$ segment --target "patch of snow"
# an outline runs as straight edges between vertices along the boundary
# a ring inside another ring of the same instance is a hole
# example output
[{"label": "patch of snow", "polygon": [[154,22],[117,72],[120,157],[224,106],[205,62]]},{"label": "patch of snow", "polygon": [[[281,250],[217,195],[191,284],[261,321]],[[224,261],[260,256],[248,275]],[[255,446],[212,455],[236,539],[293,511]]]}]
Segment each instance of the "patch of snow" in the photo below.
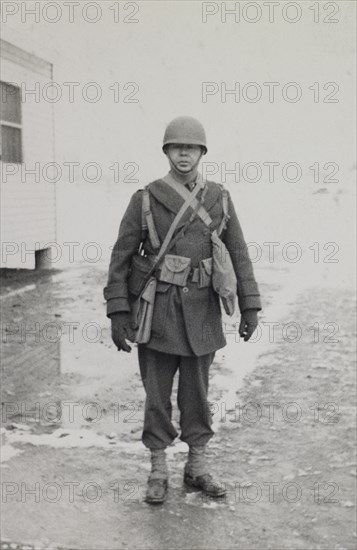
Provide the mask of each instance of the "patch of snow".
[{"label": "patch of snow", "polygon": [[2,463],[6,462],[22,452],[19,448],[15,448],[10,444],[4,444],[2,445],[1,446],[1,463]]},{"label": "patch of snow", "polygon": [[71,448],[75,447],[80,448],[92,447],[119,448],[129,452],[142,449],[142,442],[134,442],[116,441],[110,440],[104,435],[97,434],[93,430],[83,429],[75,429],[69,430],[60,428],[49,434],[35,434],[25,431],[20,430],[12,431],[7,431],[5,436],[7,441],[11,445],[15,443],[24,444],[28,444],[36,446],[40,446],[44,445],[56,448]]},{"label": "patch of snow", "polygon": [[0,296],[0,299],[4,299],[9,298],[14,296],[18,296],[28,291],[33,290],[37,287],[36,286],[35,284],[31,284],[23,287],[9,292]]}]

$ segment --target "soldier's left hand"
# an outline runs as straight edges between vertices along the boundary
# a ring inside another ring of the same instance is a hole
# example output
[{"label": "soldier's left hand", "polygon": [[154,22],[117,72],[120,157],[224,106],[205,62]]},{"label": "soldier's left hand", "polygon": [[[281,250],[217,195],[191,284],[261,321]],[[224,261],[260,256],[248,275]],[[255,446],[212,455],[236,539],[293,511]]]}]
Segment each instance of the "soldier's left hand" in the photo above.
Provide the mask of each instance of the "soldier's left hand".
[{"label": "soldier's left hand", "polygon": [[256,329],[258,325],[258,311],[255,309],[249,309],[244,311],[243,311],[241,315],[241,319],[239,329],[239,335],[244,338],[245,342],[249,340]]}]

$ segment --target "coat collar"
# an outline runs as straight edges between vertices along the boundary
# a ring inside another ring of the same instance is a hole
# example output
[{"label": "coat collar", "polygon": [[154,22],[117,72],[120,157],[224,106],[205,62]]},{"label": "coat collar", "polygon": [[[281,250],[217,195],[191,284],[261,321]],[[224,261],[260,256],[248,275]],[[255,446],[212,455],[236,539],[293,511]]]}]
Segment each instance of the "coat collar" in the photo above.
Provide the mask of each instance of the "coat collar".
[{"label": "coat collar", "polygon": [[[152,195],[169,210],[175,214],[178,212],[184,201],[182,197],[167,185],[161,178],[150,183],[148,187]],[[214,182],[205,181],[204,184],[207,188],[203,205],[208,212],[216,203],[219,197],[220,189],[218,185]],[[193,211],[190,209],[183,218],[182,221],[185,221],[187,217]],[[197,199],[200,200],[202,194],[202,190],[200,190],[197,195]]]}]

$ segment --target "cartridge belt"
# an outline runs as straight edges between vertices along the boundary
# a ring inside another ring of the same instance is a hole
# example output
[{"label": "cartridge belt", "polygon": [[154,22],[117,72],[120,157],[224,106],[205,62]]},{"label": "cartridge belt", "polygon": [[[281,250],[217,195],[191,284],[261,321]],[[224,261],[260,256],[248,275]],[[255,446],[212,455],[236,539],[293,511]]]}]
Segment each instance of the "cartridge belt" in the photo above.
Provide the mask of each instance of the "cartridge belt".
[{"label": "cartridge belt", "polygon": [[175,285],[184,287],[189,279],[193,282],[198,284],[199,288],[207,287],[211,285],[212,273],[212,257],[201,260],[199,266],[194,268],[191,267],[191,258],[170,254],[164,255],[164,257],[160,267],[157,271],[157,279],[162,282],[166,282]]}]

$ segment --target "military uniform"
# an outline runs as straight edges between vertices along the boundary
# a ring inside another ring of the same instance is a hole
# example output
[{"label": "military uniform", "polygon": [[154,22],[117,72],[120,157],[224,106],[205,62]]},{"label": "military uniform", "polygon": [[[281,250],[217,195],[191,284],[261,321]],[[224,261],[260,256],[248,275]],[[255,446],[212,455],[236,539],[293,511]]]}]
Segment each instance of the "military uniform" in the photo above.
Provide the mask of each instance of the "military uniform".
[{"label": "military uniform", "polygon": [[[150,342],[139,347],[170,355],[189,358],[194,369],[194,358],[207,356],[208,362],[213,360],[214,352],[225,345],[226,341],[223,333],[220,300],[211,285],[202,289],[189,275],[186,286],[182,287],[165,282],[158,281]],[[130,298],[127,282],[132,259],[139,247],[141,240],[141,219],[143,194],[140,189],[133,196],[121,222],[118,238],[113,249],[109,270],[108,284],[105,290],[108,316],[118,311],[130,311]],[[229,251],[237,278],[237,293],[240,310],[251,309],[260,309],[259,292],[240,225],[232,202],[229,196],[228,208],[229,220],[221,238]],[[149,184],[150,204],[154,222],[161,243],[184,200],[174,190],[170,189],[164,181],[159,179]],[[210,230],[197,216],[188,226],[183,236],[176,243],[170,253],[191,258],[192,269],[197,268],[202,260],[212,256]],[[203,204],[212,219],[211,229],[217,229],[223,218],[222,191],[219,185],[214,182],[206,182],[207,187]],[[141,349],[139,355],[142,373],[147,371],[145,364],[150,358],[150,362],[167,364],[166,356],[147,354]],[[170,437],[150,438],[145,437],[147,430],[144,430],[144,442],[150,447],[154,439],[155,445],[169,444],[176,434],[171,428]],[[143,246],[148,255],[155,253],[148,235]],[[182,228],[193,210],[188,210],[177,227],[177,232]],[[207,423],[205,418],[202,430],[207,436]],[[204,190],[200,190],[197,197],[199,201]]]},{"label": "military uniform", "polygon": [[[135,276],[141,283],[145,276],[132,267],[139,248],[145,251],[145,258],[154,258],[158,252],[158,243],[154,244],[150,231],[143,235],[143,206],[149,197],[151,223],[160,247],[185,200],[182,195],[183,185],[191,186],[200,185],[196,199],[206,211],[210,221],[207,226],[198,214],[193,218],[193,204],[185,211],[177,226],[173,237],[179,236],[156,270],[157,283],[150,339],[144,344],[137,344],[141,376],[146,393],[145,417],[142,441],[151,451],[152,466],[146,500],[151,503],[163,503],[167,490],[167,465],[165,461],[165,449],[178,435],[171,421],[171,395],[174,375],[179,370],[178,402],[180,413],[181,439],[189,445],[188,461],[185,467],[185,483],[199,488],[217,498],[225,493],[208,472],[203,457],[205,445],[213,434],[207,403],[209,372],[216,351],[226,344],[222,328],[221,304],[219,296],[213,287],[212,270],[212,234],[219,235],[231,259],[237,282],[236,292],[242,317],[240,332],[247,341],[257,325],[256,311],[261,309],[259,294],[247,248],[235,210],[228,191],[222,191],[222,186],[211,181],[203,182],[197,171],[201,156],[207,152],[205,131],[200,122],[190,117],[177,117],[166,127],[163,148],[171,167],[170,176],[174,177],[180,188],[170,187],[166,176],[149,184],[146,191],[140,190],[133,195],[121,223],[118,238],[114,246],[109,267],[108,283],[103,293],[107,301],[107,314],[112,320],[112,337],[119,350],[130,351],[125,339],[130,339],[129,318],[133,302],[137,295]],[[185,278],[180,281],[170,262],[186,265]]]}]

